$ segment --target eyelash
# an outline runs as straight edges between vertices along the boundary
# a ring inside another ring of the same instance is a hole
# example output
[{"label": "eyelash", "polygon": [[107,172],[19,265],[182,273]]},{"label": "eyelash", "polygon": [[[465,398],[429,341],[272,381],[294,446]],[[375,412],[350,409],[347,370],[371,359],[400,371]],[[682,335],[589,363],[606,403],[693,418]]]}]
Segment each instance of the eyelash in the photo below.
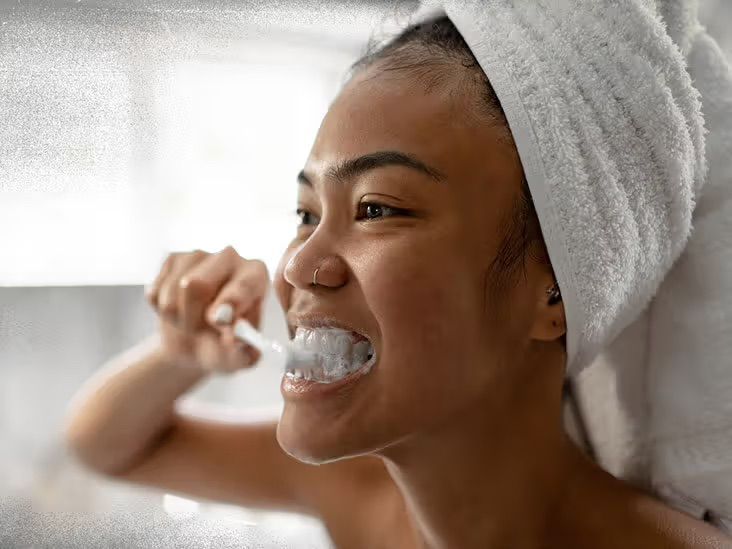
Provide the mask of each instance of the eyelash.
[{"label": "eyelash", "polygon": [[298,208],[295,213],[300,219],[299,227],[300,226],[305,226],[310,225],[306,223],[305,224],[303,219],[304,215],[313,215],[312,213],[304,209],[300,208]]},{"label": "eyelash", "polygon": [[[392,215],[384,216],[383,215],[378,218],[364,219],[367,221],[373,221],[385,217],[406,216],[410,213],[406,210],[392,207],[376,202],[363,202],[359,204],[359,213],[369,206],[376,206],[383,210],[393,211],[398,213]],[[304,216],[307,215],[313,216],[312,212],[302,208],[298,208],[296,211],[296,215],[301,219],[300,226],[307,226],[308,224],[304,223]],[[359,217],[355,219],[360,220],[365,218]]]}]

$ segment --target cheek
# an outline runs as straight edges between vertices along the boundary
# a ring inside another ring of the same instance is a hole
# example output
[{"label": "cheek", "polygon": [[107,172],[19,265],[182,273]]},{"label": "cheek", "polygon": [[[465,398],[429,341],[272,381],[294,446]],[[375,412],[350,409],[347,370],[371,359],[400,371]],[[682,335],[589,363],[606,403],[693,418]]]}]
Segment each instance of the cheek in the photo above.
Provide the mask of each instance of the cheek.
[{"label": "cheek", "polygon": [[415,430],[425,425],[451,417],[468,405],[483,399],[490,385],[492,350],[484,334],[491,329],[486,326],[483,313],[483,291],[474,268],[456,246],[439,246],[438,239],[420,246],[414,244],[402,250],[384,247],[382,255],[373,263],[370,284],[363,283],[363,290],[372,313],[381,331],[382,370],[378,395],[373,402],[373,408],[386,414],[385,422],[397,429]]},{"label": "cheek", "polygon": [[467,262],[455,253],[450,246],[440,246],[439,241],[412,243],[408,247],[384,246],[377,259],[364,266],[368,272],[364,274],[363,291],[381,330],[382,345],[393,356],[402,360],[430,360],[435,362],[460,361],[463,353],[469,353],[470,343],[477,336],[481,317],[482,293]]}]

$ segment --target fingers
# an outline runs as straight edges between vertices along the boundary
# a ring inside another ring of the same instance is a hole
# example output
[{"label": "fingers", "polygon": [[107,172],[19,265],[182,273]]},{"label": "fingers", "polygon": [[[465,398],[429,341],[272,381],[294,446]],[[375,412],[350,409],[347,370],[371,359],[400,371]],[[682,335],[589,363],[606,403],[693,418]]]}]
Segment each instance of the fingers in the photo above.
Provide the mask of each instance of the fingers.
[{"label": "fingers", "polygon": [[196,251],[188,253],[175,253],[170,255],[166,263],[170,262],[167,273],[160,282],[160,288],[157,295],[156,306],[158,313],[165,319],[178,327],[178,295],[180,278],[190,269],[196,264],[203,260],[208,254],[197,249]]},{"label": "fingers", "polygon": [[212,254],[199,250],[191,252],[170,254],[164,263],[160,273],[151,286],[147,296],[148,300],[161,316],[183,330],[191,333],[203,323],[203,311],[218,292],[221,286],[230,278],[236,267],[236,260],[242,260],[231,246],[216,254]]},{"label": "fingers", "polygon": [[162,283],[170,272],[175,258],[175,254],[169,254],[167,258],[164,261],[158,274],[152,283],[145,288],[145,298],[155,310],[156,308],[157,310],[159,293],[161,288]]},{"label": "fingers", "polygon": [[253,365],[255,361],[246,351],[242,345],[227,344],[221,340],[223,339],[220,335],[207,334],[207,336],[199,339],[196,347],[197,359],[203,370],[210,372],[233,372],[246,367]]},{"label": "fingers", "polygon": [[245,318],[255,326],[259,326],[263,300],[268,289],[269,279],[265,264],[258,260],[245,260],[233,248],[229,246],[220,252],[212,254],[199,250],[191,252],[170,254],[163,264],[159,274],[146,292],[146,298],[164,321],[175,328],[170,337],[190,337],[184,345],[178,341],[175,348],[188,349],[202,367],[225,371],[231,371],[254,364],[261,357],[257,350],[234,337],[233,326],[237,319]]},{"label": "fingers", "polygon": [[267,290],[269,281],[266,266],[260,260],[245,260],[233,278],[225,284],[214,301],[209,307],[206,314],[208,322],[220,329],[222,344],[233,353],[232,359],[240,362],[244,360],[247,364],[252,364],[258,361],[261,355],[257,349],[241,341],[234,336],[233,326],[238,319],[244,318],[257,328],[261,319],[262,304]]},{"label": "fingers", "polygon": [[231,372],[255,364],[260,358],[258,351],[252,347],[238,340],[233,337],[233,330],[226,330],[221,336],[224,359],[220,367],[221,370]]},{"label": "fingers", "polygon": [[240,318],[247,318],[254,326],[258,326],[261,313],[261,303],[266,293],[269,281],[266,266],[261,260],[246,260],[239,267],[236,273],[222,288],[207,310],[206,315],[208,322],[215,326],[223,324],[231,324]]},{"label": "fingers", "polygon": [[243,360],[247,365],[255,363],[261,358],[261,354],[258,349],[247,342],[239,338],[235,335],[233,323],[230,325],[220,327],[220,340],[222,347],[228,351],[239,363]]},{"label": "fingers", "polygon": [[241,258],[232,247],[228,247],[218,253],[210,255],[192,267],[182,275],[179,281],[177,298],[178,306],[178,313],[181,328],[189,332],[193,332],[205,324],[204,312],[225,284],[233,275]]}]

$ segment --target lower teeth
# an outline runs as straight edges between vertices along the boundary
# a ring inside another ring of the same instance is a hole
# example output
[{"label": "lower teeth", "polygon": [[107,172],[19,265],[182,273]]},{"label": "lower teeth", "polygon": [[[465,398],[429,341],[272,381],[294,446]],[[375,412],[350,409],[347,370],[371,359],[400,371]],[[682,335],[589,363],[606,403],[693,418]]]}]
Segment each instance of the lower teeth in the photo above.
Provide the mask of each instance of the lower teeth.
[{"label": "lower teeth", "polygon": [[339,367],[334,371],[328,372],[326,368],[319,368],[307,371],[297,373],[288,369],[285,374],[288,378],[296,380],[304,379],[326,384],[337,381],[363,368],[371,359],[373,355],[369,354],[365,363],[350,367]]}]

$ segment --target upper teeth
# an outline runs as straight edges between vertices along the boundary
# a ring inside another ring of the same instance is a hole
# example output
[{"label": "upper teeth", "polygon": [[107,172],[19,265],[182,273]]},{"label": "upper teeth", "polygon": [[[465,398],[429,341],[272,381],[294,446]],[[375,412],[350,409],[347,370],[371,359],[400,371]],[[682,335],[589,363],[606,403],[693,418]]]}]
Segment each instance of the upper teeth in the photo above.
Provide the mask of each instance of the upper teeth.
[{"label": "upper teeth", "polygon": [[363,362],[367,359],[368,355],[373,353],[372,347],[368,341],[356,341],[353,332],[336,328],[309,328],[297,327],[293,343],[310,351],[328,355],[334,355],[353,362]]}]

